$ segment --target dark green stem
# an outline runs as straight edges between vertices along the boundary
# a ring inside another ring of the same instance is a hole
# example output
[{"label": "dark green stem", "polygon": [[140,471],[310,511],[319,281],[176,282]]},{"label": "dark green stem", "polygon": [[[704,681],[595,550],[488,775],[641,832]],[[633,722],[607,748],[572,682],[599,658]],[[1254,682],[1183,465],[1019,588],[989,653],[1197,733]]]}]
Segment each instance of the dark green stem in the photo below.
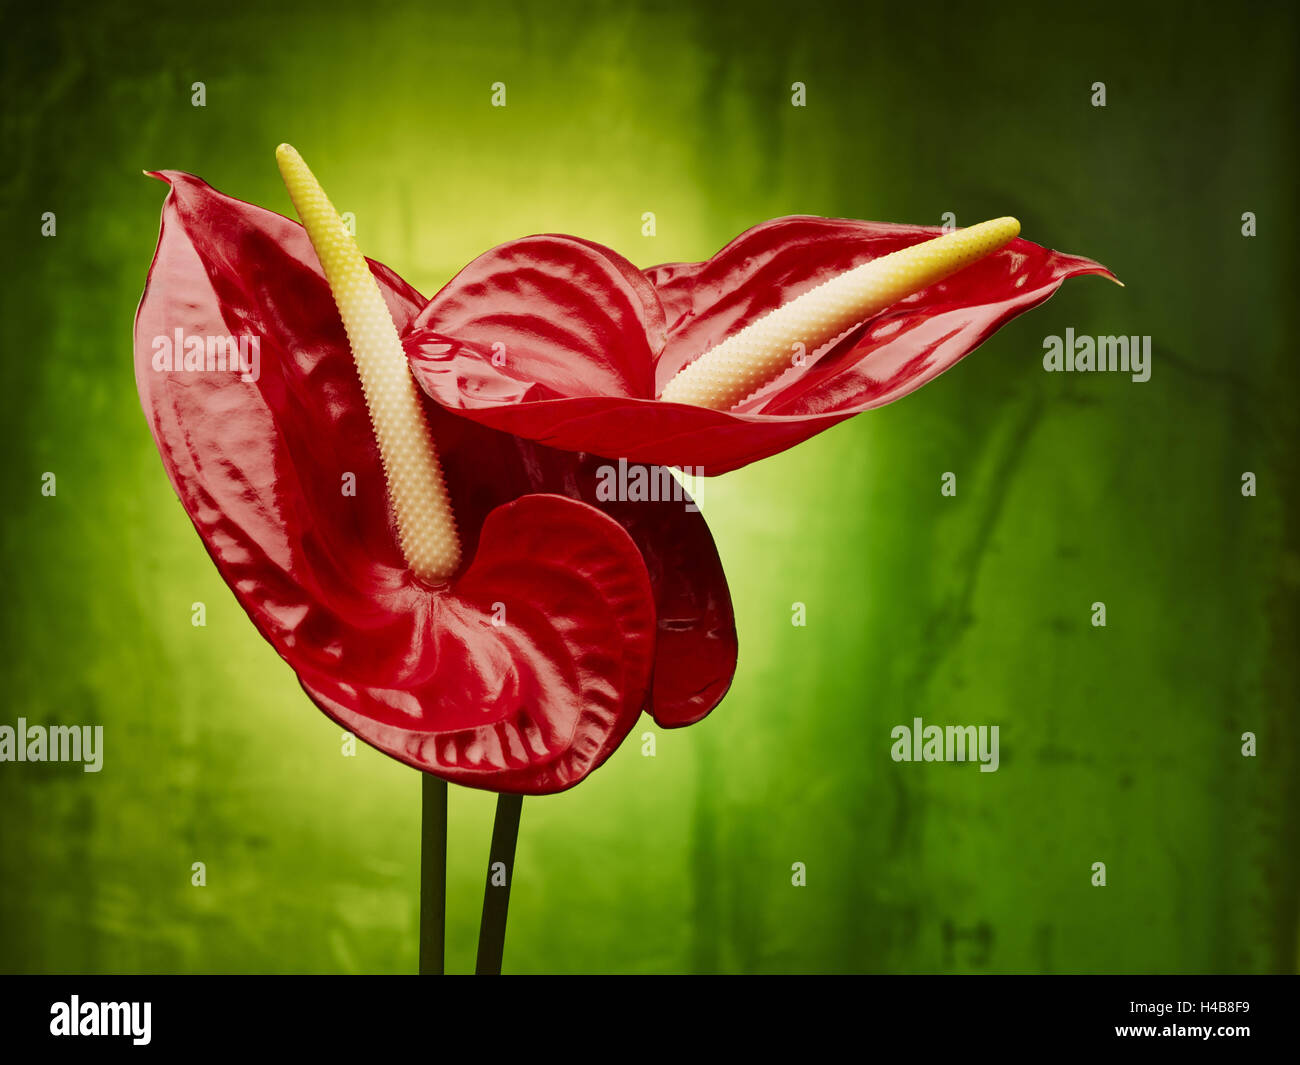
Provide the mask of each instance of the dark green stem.
[{"label": "dark green stem", "polygon": [[445,945],[447,822],[447,782],[431,774],[422,773],[421,859],[419,973],[423,975],[442,975],[444,971]]},{"label": "dark green stem", "polygon": [[509,900],[522,803],[522,795],[499,794],[490,849],[488,872],[482,914],[476,968],[477,975],[499,975],[501,971]]}]

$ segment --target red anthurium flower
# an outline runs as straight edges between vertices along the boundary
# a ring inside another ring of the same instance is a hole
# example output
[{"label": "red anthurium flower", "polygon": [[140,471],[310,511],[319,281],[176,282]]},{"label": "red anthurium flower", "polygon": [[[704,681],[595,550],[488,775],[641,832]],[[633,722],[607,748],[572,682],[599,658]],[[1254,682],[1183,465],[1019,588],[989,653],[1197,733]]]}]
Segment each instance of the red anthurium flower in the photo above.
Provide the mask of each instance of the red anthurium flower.
[{"label": "red anthurium flower", "polygon": [[421,310],[404,340],[416,380],[440,405],[476,422],[556,447],[721,474],[783,450],[855,414],[899,399],[953,366],[1008,320],[1048,299],[1068,277],[1092,273],[1114,278],[1106,268],[1088,259],[1058,253],[1019,238],[1015,219],[1000,219],[946,235],[938,228],[810,217],[787,217],[764,223],[742,234],[707,262],[664,265],[643,272],[607,248],[569,236],[534,236],[498,246],[469,264]]},{"label": "red anthurium flower", "polygon": [[[317,253],[301,225],[219,193],[189,174],[161,172],[169,186],[159,243],[135,326],[136,375],[141,401],[170,479],[215,563],[258,629],[292,667],[308,694],[325,713],[375,747],[410,765],[465,785],[531,795],[569,788],[605,760],[647,707],[666,727],[696,722],[723,697],[734,671],[737,642],[727,585],[707,526],[686,500],[596,504],[600,459],[547,448],[449,415],[415,390],[396,339],[400,379],[382,359],[367,365],[360,354],[385,331],[408,332],[426,300],[383,265],[365,260],[323,213]],[[325,208],[294,196],[300,212]],[[337,310],[322,262],[340,296]]]}]

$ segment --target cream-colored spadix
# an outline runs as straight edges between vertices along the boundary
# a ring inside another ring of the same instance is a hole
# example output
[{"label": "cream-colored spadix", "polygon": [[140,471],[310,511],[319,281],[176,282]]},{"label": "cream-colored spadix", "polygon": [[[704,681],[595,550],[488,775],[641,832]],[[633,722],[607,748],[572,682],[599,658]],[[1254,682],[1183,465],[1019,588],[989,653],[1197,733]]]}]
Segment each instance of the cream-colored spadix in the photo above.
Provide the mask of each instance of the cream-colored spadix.
[{"label": "cream-colored spadix", "polygon": [[842,273],[765,315],[700,356],[667,382],[660,399],[728,411],[788,370],[800,354],[810,356],[824,344],[904,298],[939,281],[1004,246],[1019,234],[1019,221],[1006,216],[955,231],[884,256]]},{"label": "cream-colored spadix", "polygon": [[355,242],[318,182],[297,151],[285,143],[277,148],[277,161],[286,187],[320,261],[345,327],[379,447],[403,554],[415,575],[432,582],[447,579],[458,570],[461,551],[454,518],[432,436],[395,326],[381,292]]}]

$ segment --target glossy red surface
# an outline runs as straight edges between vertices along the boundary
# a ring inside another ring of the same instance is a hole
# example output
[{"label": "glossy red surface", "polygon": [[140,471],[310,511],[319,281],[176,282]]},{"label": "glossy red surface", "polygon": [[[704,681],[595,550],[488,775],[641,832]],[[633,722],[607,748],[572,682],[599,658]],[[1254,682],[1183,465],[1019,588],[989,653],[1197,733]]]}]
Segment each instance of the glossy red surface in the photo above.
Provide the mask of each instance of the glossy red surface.
[{"label": "glossy red surface", "polygon": [[963,358],[1008,320],[1046,300],[1069,277],[1091,273],[1112,276],[1101,264],[1017,239],[995,254],[903,301],[836,340],[730,413],[654,400],[675,373],[703,352],[762,315],[846,269],[942,233],[938,228],[796,216],[770,221],[747,231],[706,262],[659,266],[643,272],[608,249],[568,236],[536,236],[498,246],[473,261],[422,309],[404,340],[416,379],[441,405],[468,418],[551,446],[643,462],[695,467],[718,475],[781,451],[855,414],[892,402],[925,384]]},{"label": "glossy red surface", "polygon": [[[403,561],[391,521],[380,460],[343,328],[312,248],[298,223],[225,196],[189,175],[168,171],[161,236],[135,326],[136,378],[144,411],[172,484],[219,570],[259,630],[297,674],[305,690],[323,711],[367,742],[409,765],[470,786],[530,794],[569,788],[605,760],[632,728],[643,707],[668,727],[699,721],[723,697],[736,666],[736,638],[727,584],[708,527],[683,501],[605,503],[596,496],[600,459],[539,446],[426,405],[458,520],[467,566],[446,586],[432,587],[413,577]],[[155,337],[174,337],[258,337],[259,378],[244,381],[237,369],[155,369]],[[426,301],[386,267],[370,263],[401,333]],[[355,496],[343,491],[348,474],[355,476]]]}]

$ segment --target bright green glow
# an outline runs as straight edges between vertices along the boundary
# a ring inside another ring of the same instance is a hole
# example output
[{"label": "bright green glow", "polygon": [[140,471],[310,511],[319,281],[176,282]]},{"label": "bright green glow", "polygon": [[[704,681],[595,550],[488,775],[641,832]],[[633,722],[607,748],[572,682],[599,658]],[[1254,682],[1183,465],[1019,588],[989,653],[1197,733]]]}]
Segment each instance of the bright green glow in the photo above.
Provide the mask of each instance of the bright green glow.
[{"label": "bright green glow", "polygon": [[[1280,498],[1293,485],[1295,362],[1289,355],[1295,264],[1281,229],[1295,178],[1285,29],[1232,42],[1218,22],[1093,13],[1063,51],[1058,29],[1033,14],[977,22],[907,4],[879,9],[868,34],[845,32],[862,9],[790,11],[789,4],[702,5],[676,16],[621,6],[596,19],[590,9],[394,6],[335,16],[324,3],[284,47],[283,24],[255,11],[193,27],[89,13],[48,25],[2,74],[14,142],[1,208],[8,240],[4,358],[5,721],[103,722],[106,768],[97,776],[0,764],[0,970],[414,971],[419,788],[415,773],[364,748],[355,760],[234,603],[169,489],[140,412],[130,369],[131,320],[155,241],[162,186],[139,177],[142,166],[190,169],[231,194],[292,213],[268,153],[287,139],[328,175],[335,205],[356,214],[360,245],[429,293],[479,251],[520,234],[567,230],[614,246],[641,264],[707,255],[751,223],[790,211],[959,225],[1010,210],[1034,237],[1117,268],[1130,288],[1075,282],[924,391],[760,465],[706,484],[703,503],[728,566],[741,626],[742,670],[728,701],[706,725],[660,736],[654,760],[634,741],[574,792],[525,804],[506,958],[507,970],[970,970],[978,959],[965,940],[946,947],[942,928],[993,927],[990,970],[1232,970],[1294,965],[1297,804],[1279,782],[1297,778],[1293,650],[1264,614],[1285,564]],[[493,798],[453,789],[449,968],[471,970]],[[887,731],[912,718],[1002,725],[1002,770],[894,766]],[[1149,384],[1041,373],[1042,336],[1150,332],[1158,347]],[[1117,73],[1105,113],[1087,106],[1097,54]],[[1235,736],[1254,728],[1268,757],[1240,759]],[[1241,239],[1233,220],[1248,208],[1262,220],[1259,238]],[[1091,861],[1107,860],[1111,887],[1088,887]],[[1239,498],[1244,469],[1259,474],[1260,498]],[[1109,605],[1105,632],[1086,624],[1095,599]],[[190,108],[188,85],[207,81],[208,107]],[[1212,139],[1173,136],[1191,114]],[[788,106],[792,81],[808,82],[808,107]],[[58,212],[58,237],[37,235],[44,210]],[[194,860],[208,863],[208,888],[188,886]],[[488,106],[495,80],[508,83],[508,108]],[[808,888],[788,884],[794,860],[808,863]],[[58,497],[38,495],[44,470],[58,473]],[[207,602],[207,628],[189,626],[193,601]],[[938,494],[946,470],[959,473],[956,499]],[[808,628],[790,626],[792,602],[807,603]],[[1211,49],[1219,66],[1209,80],[1195,61]],[[657,237],[641,237],[643,212],[656,212]]]}]

